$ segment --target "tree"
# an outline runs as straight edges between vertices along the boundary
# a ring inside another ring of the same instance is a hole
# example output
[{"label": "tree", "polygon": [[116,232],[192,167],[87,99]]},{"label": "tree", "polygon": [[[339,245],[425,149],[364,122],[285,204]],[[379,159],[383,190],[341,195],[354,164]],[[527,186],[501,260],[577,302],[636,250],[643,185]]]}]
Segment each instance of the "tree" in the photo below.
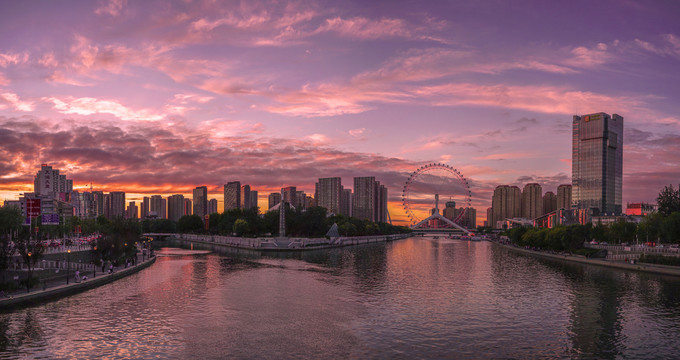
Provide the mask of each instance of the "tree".
[{"label": "tree", "polygon": [[201,232],[204,227],[203,221],[199,215],[188,215],[182,216],[179,220],[177,224],[177,228],[180,233],[190,233]]},{"label": "tree", "polygon": [[638,227],[637,233],[638,241],[645,242],[655,242],[660,239],[664,220],[664,216],[660,213],[653,213],[644,217]]},{"label": "tree", "polygon": [[680,184],[677,190],[675,190],[672,184],[664,187],[657,197],[658,211],[665,216],[668,216],[674,212],[680,212]]},{"label": "tree", "polygon": [[237,234],[236,235],[236,236],[240,236],[244,234],[249,232],[249,226],[248,222],[244,219],[237,219],[234,223],[233,228],[233,233]]},{"label": "tree", "polygon": [[22,225],[23,218],[20,209],[13,207],[2,207],[0,210],[0,271],[3,271],[8,268],[10,256],[14,253],[14,241]]},{"label": "tree", "polygon": [[32,230],[27,233],[24,233],[17,237],[14,242],[17,251],[25,264],[27,264],[27,279],[26,281],[27,291],[30,291],[32,279],[32,272],[35,265],[42,258],[45,248],[41,240],[32,236]]},{"label": "tree", "polygon": [[676,243],[680,242],[680,211],[674,212],[668,216],[663,220],[662,229],[662,237],[665,242],[672,243]]}]

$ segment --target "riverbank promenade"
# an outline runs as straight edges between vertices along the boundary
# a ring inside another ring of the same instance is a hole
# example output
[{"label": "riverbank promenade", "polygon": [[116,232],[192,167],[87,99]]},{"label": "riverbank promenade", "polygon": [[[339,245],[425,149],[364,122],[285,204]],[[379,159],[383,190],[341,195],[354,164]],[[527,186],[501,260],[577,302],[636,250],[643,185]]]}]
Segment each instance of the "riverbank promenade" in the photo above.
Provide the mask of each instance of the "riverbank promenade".
[{"label": "riverbank promenade", "polygon": [[625,261],[622,259],[615,260],[611,259],[601,259],[587,258],[582,255],[576,255],[564,253],[558,253],[546,251],[534,250],[526,249],[518,247],[512,244],[496,240],[488,240],[496,245],[512,251],[528,255],[563,261],[568,261],[615,268],[636,271],[676,276],[680,276],[680,267],[655,264]]},{"label": "riverbank promenade", "polygon": [[63,277],[41,281],[38,286],[32,287],[29,292],[24,288],[8,293],[0,294],[0,311],[3,311],[24,306],[28,306],[74,294],[103,285],[107,284],[135,273],[153,264],[156,260],[155,254],[149,258],[145,258],[133,265],[128,266],[122,265],[113,267],[110,273],[108,269],[103,273],[89,272],[80,273],[79,281],[76,281],[76,273],[69,274],[70,278],[67,285],[65,278]]}]

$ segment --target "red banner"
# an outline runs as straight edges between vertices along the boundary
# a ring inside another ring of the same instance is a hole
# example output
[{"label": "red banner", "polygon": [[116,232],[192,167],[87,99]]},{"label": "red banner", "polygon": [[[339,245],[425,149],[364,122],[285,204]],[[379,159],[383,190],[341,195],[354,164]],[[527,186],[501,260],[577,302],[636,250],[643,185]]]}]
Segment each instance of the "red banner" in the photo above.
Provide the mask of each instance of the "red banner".
[{"label": "red banner", "polygon": [[41,200],[39,199],[26,199],[26,205],[27,217],[32,218],[30,217],[35,217],[40,216],[41,210]]}]

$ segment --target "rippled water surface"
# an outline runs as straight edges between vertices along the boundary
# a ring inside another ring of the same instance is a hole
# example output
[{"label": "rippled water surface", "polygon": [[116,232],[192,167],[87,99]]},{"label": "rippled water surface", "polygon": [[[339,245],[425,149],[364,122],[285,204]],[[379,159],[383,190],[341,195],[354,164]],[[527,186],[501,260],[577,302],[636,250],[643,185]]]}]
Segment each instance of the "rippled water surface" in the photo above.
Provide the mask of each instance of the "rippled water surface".
[{"label": "rippled water surface", "polygon": [[412,238],[391,243],[311,252],[270,255],[219,248],[200,247],[215,252],[203,255],[175,249],[159,250],[157,262],[149,268],[117,282],[64,299],[0,315],[0,358],[244,358],[476,358],[672,358],[680,355],[680,279],[577,264],[566,264],[515,254],[490,243]]}]

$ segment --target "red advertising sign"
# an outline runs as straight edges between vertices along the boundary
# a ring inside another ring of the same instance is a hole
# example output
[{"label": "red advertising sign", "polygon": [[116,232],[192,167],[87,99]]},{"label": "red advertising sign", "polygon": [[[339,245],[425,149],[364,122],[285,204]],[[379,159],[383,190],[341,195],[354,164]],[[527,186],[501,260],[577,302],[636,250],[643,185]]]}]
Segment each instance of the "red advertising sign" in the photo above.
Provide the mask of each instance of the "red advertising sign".
[{"label": "red advertising sign", "polygon": [[26,207],[27,217],[35,217],[40,216],[41,210],[41,200],[39,199],[26,199]]}]

